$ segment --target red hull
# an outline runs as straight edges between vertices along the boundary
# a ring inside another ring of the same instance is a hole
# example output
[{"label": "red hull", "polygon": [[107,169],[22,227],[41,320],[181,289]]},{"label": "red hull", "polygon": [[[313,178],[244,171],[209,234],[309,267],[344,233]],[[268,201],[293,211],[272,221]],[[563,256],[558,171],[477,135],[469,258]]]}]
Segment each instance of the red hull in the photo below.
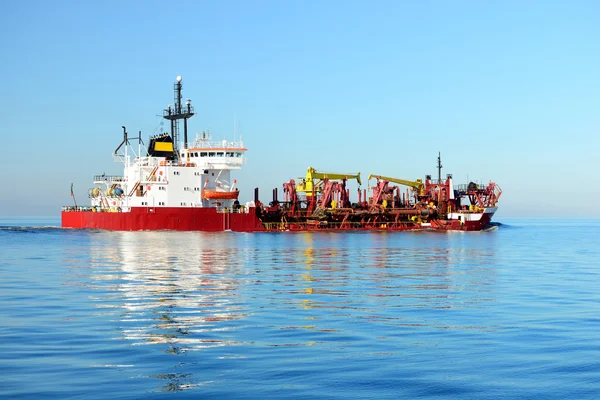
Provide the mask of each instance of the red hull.
[{"label": "red hull", "polygon": [[124,231],[155,230],[200,231],[216,232],[229,230],[238,232],[285,231],[362,231],[366,230],[385,231],[429,230],[450,231],[479,231],[485,229],[490,225],[492,214],[483,214],[480,221],[467,221],[462,224],[458,221],[433,220],[428,224],[407,223],[403,224],[377,223],[367,223],[356,226],[329,223],[320,225],[306,223],[262,222],[256,215],[255,211],[252,207],[248,213],[229,213],[217,212],[217,208],[186,208],[164,207],[159,208],[143,207],[137,207],[126,213],[114,212],[67,211],[61,212],[62,228],[119,230]]},{"label": "red hull", "polygon": [[356,225],[333,223],[313,224],[304,222],[296,223],[292,222],[288,223],[278,222],[264,223],[264,230],[269,231],[366,231],[408,231],[423,230],[446,231],[481,231],[491,227],[491,215],[483,215],[480,221],[469,221],[462,223],[457,220],[450,221],[444,220],[433,220],[429,223],[424,224],[407,222],[395,224],[391,223],[365,223]]},{"label": "red hull", "polygon": [[99,229],[129,231],[150,230],[206,231],[222,231],[229,230],[241,232],[248,232],[263,231],[264,228],[252,209],[247,213],[229,213],[217,212],[217,208],[187,208],[165,207],[158,208],[144,207],[137,207],[128,212],[102,212],[80,211],[62,211],[61,216],[62,228],[93,229]]}]

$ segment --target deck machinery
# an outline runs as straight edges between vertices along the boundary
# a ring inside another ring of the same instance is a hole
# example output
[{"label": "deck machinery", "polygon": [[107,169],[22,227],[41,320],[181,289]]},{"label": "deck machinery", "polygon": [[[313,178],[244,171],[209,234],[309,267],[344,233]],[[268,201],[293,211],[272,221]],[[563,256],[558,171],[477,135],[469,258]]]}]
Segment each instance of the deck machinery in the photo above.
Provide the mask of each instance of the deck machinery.
[{"label": "deck machinery", "polygon": [[490,226],[491,218],[497,209],[496,205],[502,192],[499,186],[492,182],[485,186],[474,183],[453,186],[452,175],[441,178],[441,159],[438,155],[438,179],[432,179],[430,175],[426,176],[424,181],[420,179],[413,181],[372,174],[367,181],[375,180],[374,185],[364,190],[358,189],[358,198],[356,202],[350,202],[350,191],[346,186],[347,180],[352,179],[361,185],[360,174],[345,174],[320,172],[311,167],[307,171],[306,176],[298,182],[291,180],[283,184],[284,199],[279,201],[277,188],[273,190],[273,199],[267,207],[258,202],[257,215],[267,230],[420,230],[424,229],[441,230],[483,230]]}]

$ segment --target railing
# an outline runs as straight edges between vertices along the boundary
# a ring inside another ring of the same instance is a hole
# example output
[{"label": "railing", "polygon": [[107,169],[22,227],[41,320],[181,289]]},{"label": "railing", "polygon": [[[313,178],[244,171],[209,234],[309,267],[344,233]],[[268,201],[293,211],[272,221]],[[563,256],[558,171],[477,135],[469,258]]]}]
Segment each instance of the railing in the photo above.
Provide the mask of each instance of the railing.
[{"label": "railing", "polygon": [[[119,208],[113,207],[89,206],[64,206],[60,209],[64,212],[125,212],[129,210],[127,208],[119,210]],[[240,206],[240,208],[235,210],[230,208],[224,207],[217,207],[217,213],[238,214],[245,214],[250,211],[244,206]],[[159,207],[150,207],[153,208],[161,208]]]},{"label": "railing", "polygon": [[104,175],[95,175],[93,179],[94,179],[94,182],[124,182],[126,179],[122,176],[107,175],[103,174]]},{"label": "railing", "polygon": [[421,228],[421,222],[406,221],[390,222],[381,221],[375,222],[354,222],[350,221],[344,222],[325,222],[315,221],[289,222],[262,222],[266,231],[303,231],[310,230],[312,231],[325,230],[329,231],[334,230],[338,230],[342,231],[349,230],[403,230]]},{"label": "railing", "polygon": [[228,207],[217,207],[217,213],[237,213],[239,214],[244,213],[248,213],[248,211],[245,206],[246,205],[239,205],[241,206],[237,209],[235,209]]},{"label": "railing", "polygon": [[[454,189],[460,191],[464,192],[468,191],[469,187],[470,184],[457,184],[459,185],[454,185]],[[474,190],[481,189],[484,187],[482,185],[475,183],[476,186]],[[472,187],[471,190],[473,190]]]},{"label": "railing", "polygon": [[428,181],[432,184],[437,184],[441,185],[446,183],[446,179],[431,179]]},{"label": "railing", "polygon": [[191,104],[187,104],[180,108],[176,106],[167,108],[163,110],[163,117],[174,119],[179,119],[184,116],[189,117],[194,114],[194,108]]},{"label": "railing", "polygon": [[123,212],[122,209],[114,208],[105,208],[97,206],[98,207],[90,206],[63,206],[62,209],[63,212]]},{"label": "railing", "polygon": [[210,151],[210,149],[245,149],[243,143],[244,142],[226,141],[228,140],[217,141],[213,141],[205,139],[196,139],[196,141],[192,143],[187,146],[191,149],[199,151],[202,150]]}]

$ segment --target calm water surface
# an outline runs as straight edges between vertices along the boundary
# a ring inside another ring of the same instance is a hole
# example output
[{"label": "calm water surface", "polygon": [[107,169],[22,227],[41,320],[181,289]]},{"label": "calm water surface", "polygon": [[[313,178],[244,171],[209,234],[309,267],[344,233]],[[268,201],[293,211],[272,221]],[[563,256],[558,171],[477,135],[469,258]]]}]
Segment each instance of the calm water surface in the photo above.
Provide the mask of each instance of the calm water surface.
[{"label": "calm water surface", "polygon": [[0,218],[0,339],[0,398],[336,398],[498,398],[533,399],[600,398],[600,220],[506,220],[494,231],[475,233],[325,233],[243,234],[237,233],[123,232],[60,230],[58,218]]}]

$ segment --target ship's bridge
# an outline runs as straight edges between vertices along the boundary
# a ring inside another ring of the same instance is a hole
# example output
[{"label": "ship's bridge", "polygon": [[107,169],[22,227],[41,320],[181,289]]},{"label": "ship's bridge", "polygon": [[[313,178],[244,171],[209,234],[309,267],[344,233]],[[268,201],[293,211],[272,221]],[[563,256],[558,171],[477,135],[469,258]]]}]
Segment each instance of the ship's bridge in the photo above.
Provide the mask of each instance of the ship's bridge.
[{"label": "ship's bridge", "polygon": [[193,163],[201,168],[208,169],[240,169],[245,161],[245,153],[247,150],[241,141],[237,142],[231,142],[226,140],[218,141],[210,141],[210,138],[204,132],[190,147],[181,150],[181,158],[187,162]]}]

